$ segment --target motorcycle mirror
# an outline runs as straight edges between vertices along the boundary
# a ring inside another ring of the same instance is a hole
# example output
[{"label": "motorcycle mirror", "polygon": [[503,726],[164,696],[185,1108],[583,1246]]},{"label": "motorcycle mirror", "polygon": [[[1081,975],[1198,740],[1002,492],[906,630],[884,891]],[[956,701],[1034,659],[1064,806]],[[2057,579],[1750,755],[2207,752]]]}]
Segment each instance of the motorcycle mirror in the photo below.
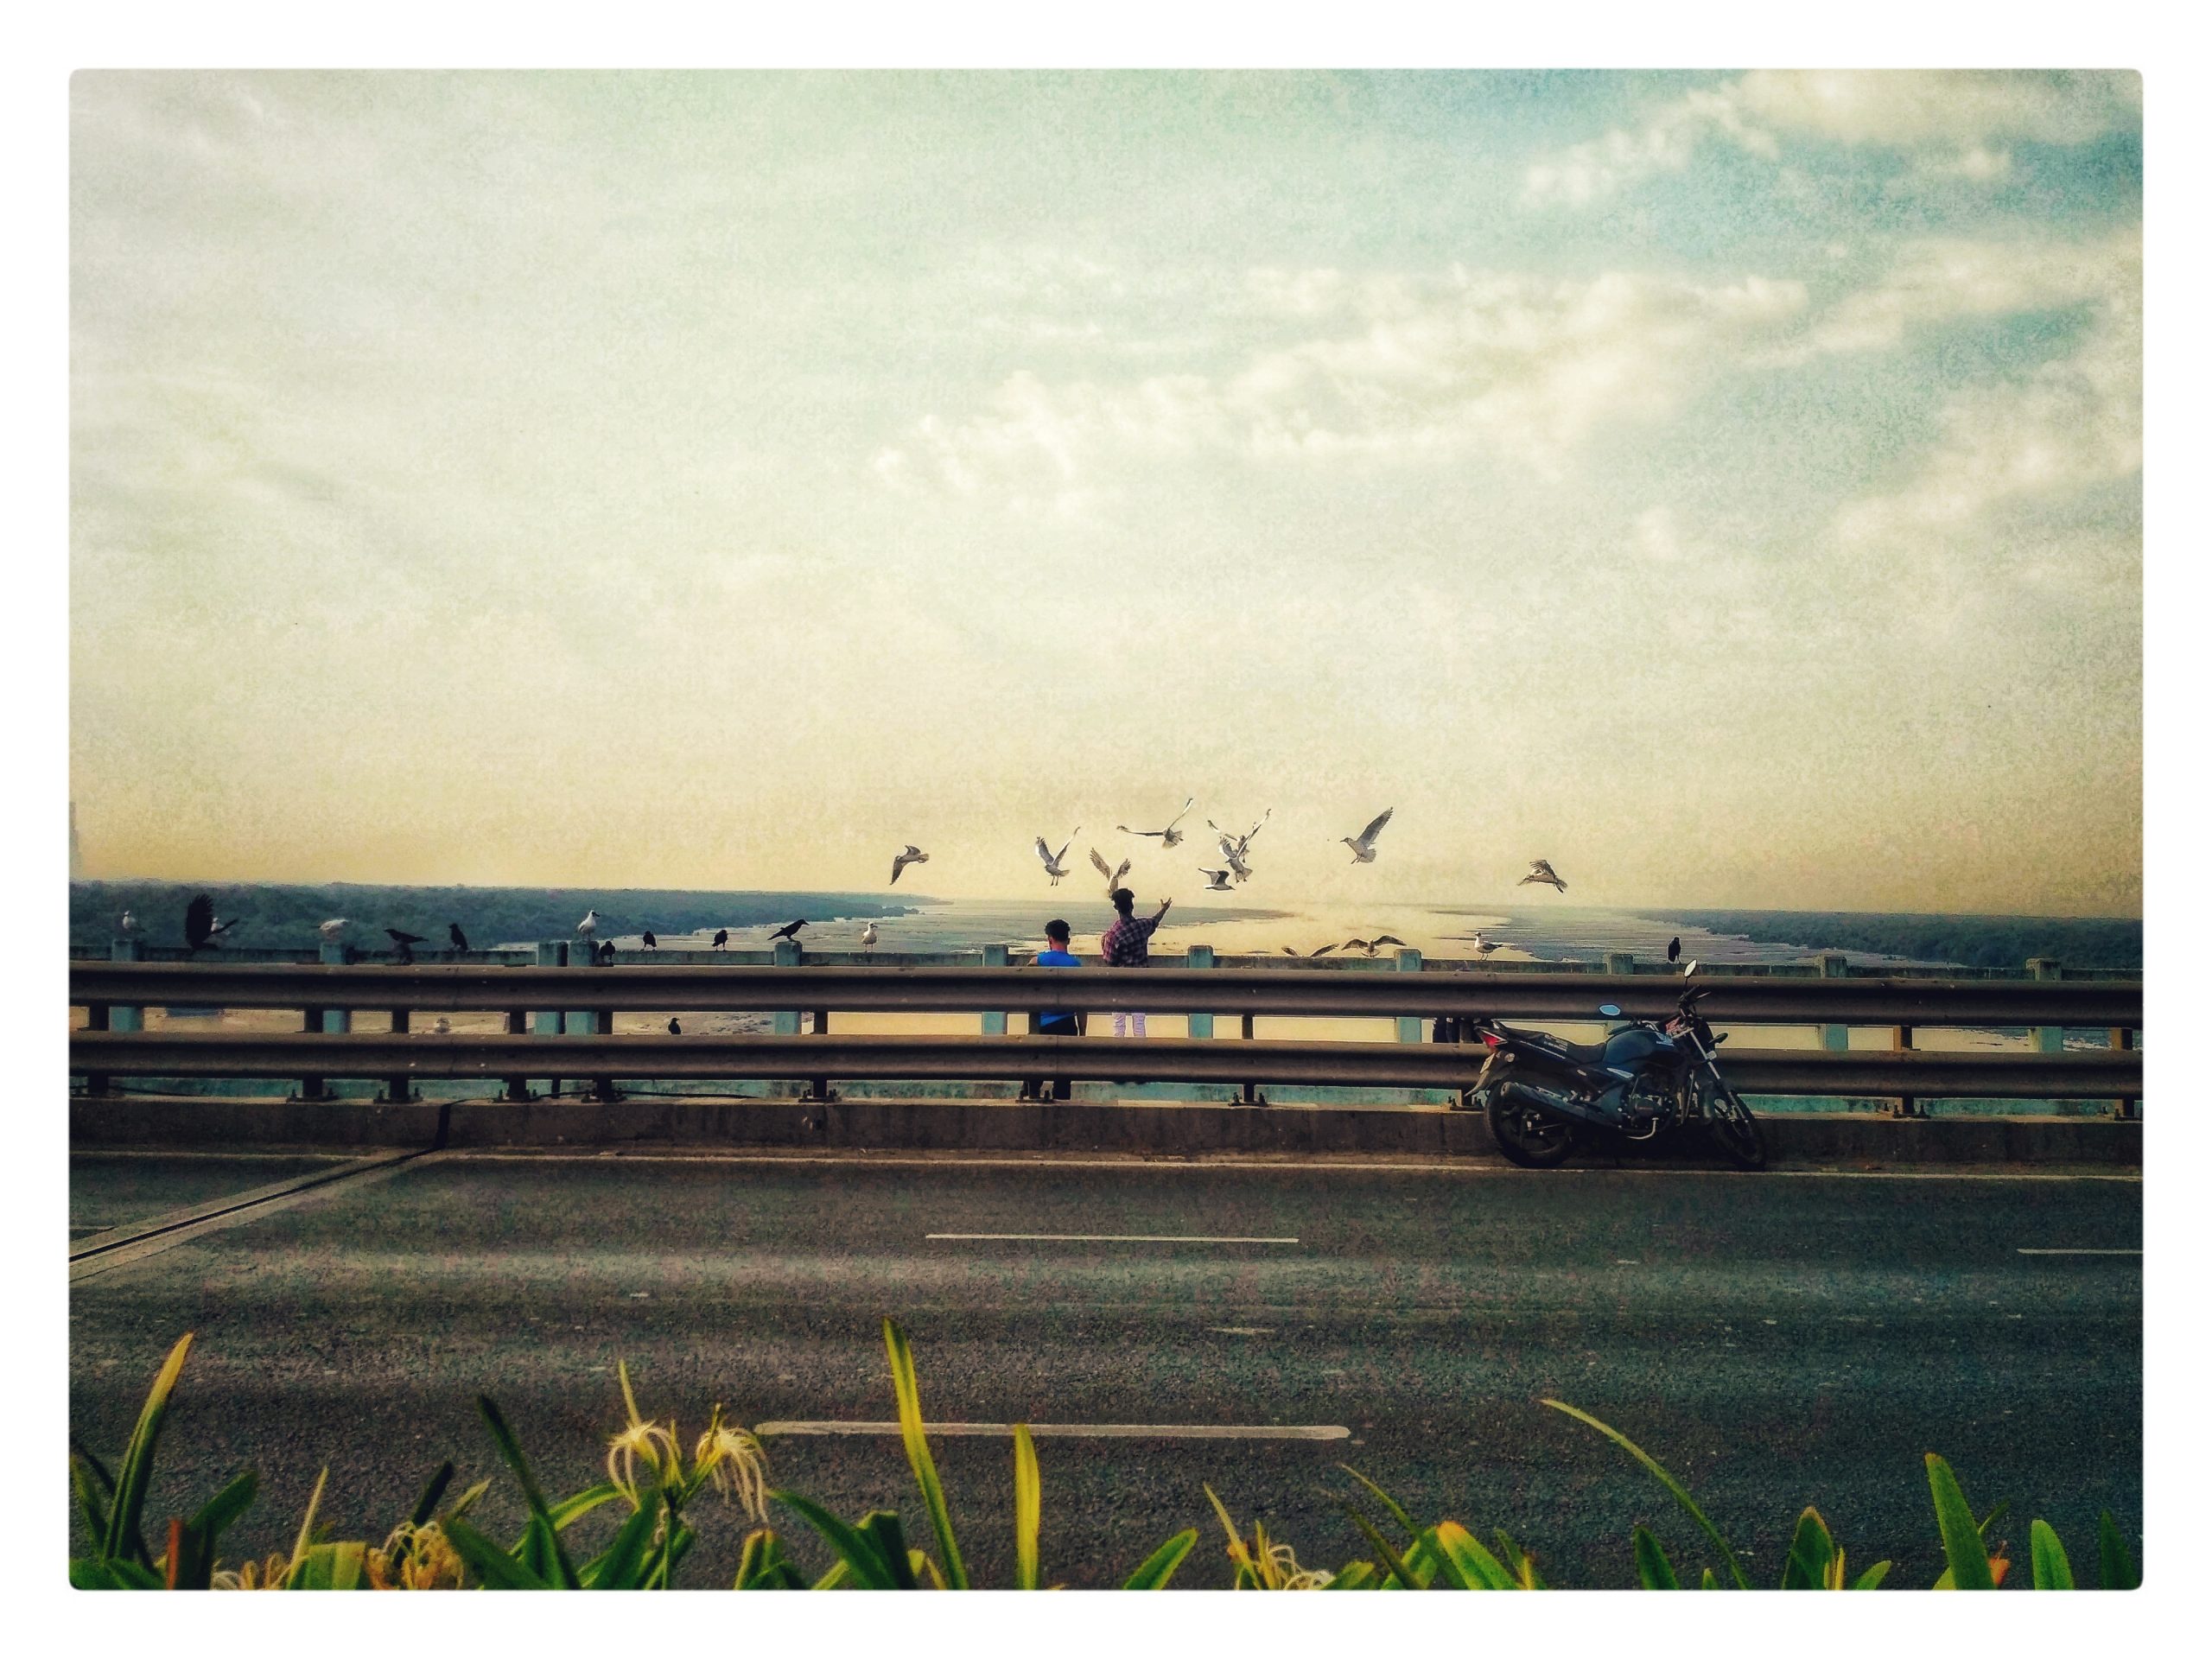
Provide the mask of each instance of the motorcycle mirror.
[{"label": "motorcycle mirror", "polygon": [[1694,975],[1699,964],[1699,959],[1693,958],[1686,963],[1683,971],[1683,976],[1687,978]]},{"label": "motorcycle mirror", "polygon": [[1599,1005],[1597,1011],[1602,1015],[1610,1018],[1616,1018],[1621,1016],[1621,1010],[1618,1006],[1611,1003]]}]

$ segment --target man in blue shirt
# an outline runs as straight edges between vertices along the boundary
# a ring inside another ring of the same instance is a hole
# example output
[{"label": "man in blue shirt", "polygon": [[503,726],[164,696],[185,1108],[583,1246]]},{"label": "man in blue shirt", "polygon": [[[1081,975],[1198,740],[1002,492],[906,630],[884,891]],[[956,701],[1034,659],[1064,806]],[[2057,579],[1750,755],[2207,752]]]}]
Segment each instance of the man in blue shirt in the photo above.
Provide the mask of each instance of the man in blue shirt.
[{"label": "man in blue shirt", "polygon": [[[1035,966],[1052,968],[1076,968],[1081,965],[1080,959],[1067,950],[1071,938],[1068,923],[1057,918],[1046,925],[1046,949],[1036,954],[1033,961]],[[1081,1034],[1080,1022],[1074,1014],[1063,1011],[1042,1012],[1033,1017],[1032,1031],[1034,1034],[1074,1037]],[[1022,1098],[1045,1098],[1045,1081],[1039,1079],[1024,1083]],[[1052,1098],[1064,1100],[1071,1097],[1071,1084],[1061,1078],[1052,1084]]]}]

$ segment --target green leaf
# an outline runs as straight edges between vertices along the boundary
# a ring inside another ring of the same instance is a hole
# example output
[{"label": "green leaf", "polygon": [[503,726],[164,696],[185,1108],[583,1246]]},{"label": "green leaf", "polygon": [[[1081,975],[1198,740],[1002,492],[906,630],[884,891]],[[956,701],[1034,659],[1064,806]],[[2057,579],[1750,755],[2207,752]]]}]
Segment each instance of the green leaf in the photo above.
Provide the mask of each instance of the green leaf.
[{"label": "green leaf", "polygon": [[249,1469],[238,1475],[179,1529],[174,1548],[175,1558],[169,1565],[168,1581],[180,1589],[206,1589],[211,1584],[219,1536],[252,1503],[258,1485],[256,1472]]},{"label": "green leaf", "polygon": [[1534,1561],[1502,1528],[1495,1530],[1493,1535],[1498,1545],[1500,1556],[1514,1575],[1518,1586],[1524,1590],[1541,1590],[1548,1587],[1535,1567]]},{"label": "green leaf", "polygon": [[1404,1589],[1415,1589],[1425,1587],[1401,1556],[1355,1504],[1347,1499],[1341,1502],[1341,1507],[1376,1550],[1390,1575]]},{"label": "green leaf", "polygon": [[601,1483],[571,1496],[551,1507],[548,1512],[551,1524],[556,1531],[564,1529],[578,1518],[620,1496],[620,1491],[610,1483]]},{"label": "green leaf", "polygon": [[488,1590],[543,1590],[555,1587],[516,1560],[514,1557],[465,1521],[449,1516],[442,1524],[447,1541]]},{"label": "green leaf", "polygon": [[[805,1580],[783,1553],[779,1537],[772,1529],[760,1528],[748,1534],[741,1546],[741,1560],[733,1588],[739,1589],[803,1590],[808,1587]],[[842,1560],[830,1569],[840,1579],[847,1570]],[[824,1583],[814,1587],[829,1587]]]},{"label": "green leaf", "polygon": [[1994,1588],[1987,1554],[1978,1526],[1948,1463],[1936,1453],[1924,1455],[1932,1494],[1949,1567],[1946,1575],[1950,1580],[1949,1587],[1973,1590]]},{"label": "green leaf", "polygon": [[886,1570],[892,1589],[911,1590],[921,1587],[912,1557],[920,1552],[910,1552],[897,1513],[890,1510],[874,1510],[864,1517],[855,1530],[875,1550]]},{"label": "green leaf", "polygon": [[2140,1575],[2109,1511],[2101,1511],[2098,1529],[2099,1580],[2101,1588],[2131,1591],[2140,1587]]},{"label": "green leaf", "polygon": [[829,1590],[842,1587],[850,1574],[850,1567],[846,1561],[840,1560],[832,1564],[831,1567],[810,1586],[815,1590]]},{"label": "green leaf", "polygon": [[2032,1584],[2037,1590],[2070,1590],[2075,1587],[2070,1564],[2056,1533],[2039,1517],[2031,1522],[2031,1540]]},{"label": "green leaf", "polygon": [[1541,1402],[1592,1427],[1624,1449],[1659,1480],[1719,1550],[1738,1588],[1748,1589],[1751,1587],[1741,1567],[1734,1551],[1678,1480],[1662,1465],[1624,1435],[1591,1415],[1561,1402],[1547,1398]]},{"label": "green leaf", "polygon": [[68,1461],[73,1491],[76,1496],[92,1546],[96,1552],[104,1549],[109,1522],[107,1506],[95,1486],[91,1466],[84,1457],[73,1452]]},{"label": "green leaf", "polygon": [[362,1589],[365,1577],[366,1544],[360,1541],[315,1544],[300,1556],[288,1580],[287,1588],[313,1591]]},{"label": "green leaf", "polygon": [[1637,1525],[1632,1529],[1632,1542],[1641,1588],[1648,1590],[1675,1590],[1681,1587],[1676,1575],[1658,1540],[1643,1526]]},{"label": "green leaf", "polygon": [[1034,1590],[1039,1587],[1039,1535],[1041,1525],[1041,1478],[1033,1444],[1026,1424],[1013,1425],[1014,1474],[1014,1489],[1017,1589]]},{"label": "green leaf", "polygon": [[1363,1560],[1357,1560],[1348,1564],[1332,1576],[1328,1583],[1321,1587],[1327,1590],[1372,1589],[1377,1587],[1376,1569],[1372,1563]]},{"label": "green leaf", "polygon": [[312,1540],[313,1524],[327,1481],[327,1465],[320,1472],[301,1523],[286,1575],[286,1588],[305,1587],[301,1583],[302,1569],[308,1553]]},{"label": "green leaf", "polygon": [[1780,1586],[1784,1590],[1825,1589],[1835,1553],[1832,1533],[1816,1510],[1808,1506],[1802,1514],[1790,1544]]},{"label": "green leaf", "polygon": [[1439,1523],[1433,1533],[1443,1565],[1444,1577],[1456,1587],[1464,1590],[1511,1590],[1518,1584],[1512,1572],[1458,1522],[1447,1521]]},{"label": "green leaf", "polygon": [[1412,1538],[1419,1536],[1421,1529],[1414,1523],[1408,1513],[1375,1482],[1347,1464],[1339,1463],[1339,1466],[1373,1495],[1399,1526]]},{"label": "green leaf", "polygon": [[536,1546],[545,1557],[539,1573],[552,1584],[563,1588],[581,1588],[581,1580],[560,1539],[543,1493],[512,1432],[495,1402],[487,1395],[478,1395],[477,1404],[502,1458],[516,1475],[534,1524],[542,1529]]},{"label": "green leaf", "polygon": [[889,1569],[869,1542],[859,1532],[811,1500],[794,1492],[771,1491],[767,1497],[794,1510],[824,1539],[849,1570],[857,1586],[867,1589],[887,1589],[893,1586]]},{"label": "green leaf", "polygon": [[1700,1588],[1704,1590],[1716,1590],[1723,1588],[1709,1567],[1701,1570]]},{"label": "green leaf", "polygon": [[947,1577],[953,1588],[966,1590],[969,1585],[954,1535],[943,1489],[925,1438],[914,1363],[908,1339],[895,1322],[886,1318],[884,1329],[905,1446],[936,1535]]},{"label": "green leaf", "polygon": [[1135,1571],[1122,1587],[1132,1590],[1154,1590],[1165,1588],[1168,1581],[1195,1545],[1198,1535],[1196,1529],[1187,1529],[1166,1540]]},{"label": "green leaf", "polygon": [[1853,1585],[1853,1590],[1872,1590],[1878,1588],[1886,1578],[1893,1563],[1885,1560],[1871,1566]]},{"label": "green leaf", "polygon": [[659,1503],[643,1503],[624,1522],[603,1553],[580,1570],[580,1577],[586,1586],[599,1591],[637,1588],[663,1508]]},{"label": "green leaf", "polygon": [[455,1473],[455,1466],[448,1460],[440,1466],[424,1489],[410,1516],[408,1524],[413,1528],[421,1528],[427,1525],[435,1515],[437,1507]]},{"label": "green leaf", "polygon": [[488,1492],[491,1482],[487,1479],[477,1482],[461,1494],[447,1512],[447,1518],[454,1518],[464,1516]]},{"label": "green leaf", "polygon": [[99,1554],[108,1560],[126,1558],[150,1567],[150,1560],[140,1529],[143,1507],[163,1421],[194,1337],[188,1332],[175,1344],[160,1370],[138,1419],[116,1478],[114,1497],[109,1508],[106,1530],[99,1543]]}]

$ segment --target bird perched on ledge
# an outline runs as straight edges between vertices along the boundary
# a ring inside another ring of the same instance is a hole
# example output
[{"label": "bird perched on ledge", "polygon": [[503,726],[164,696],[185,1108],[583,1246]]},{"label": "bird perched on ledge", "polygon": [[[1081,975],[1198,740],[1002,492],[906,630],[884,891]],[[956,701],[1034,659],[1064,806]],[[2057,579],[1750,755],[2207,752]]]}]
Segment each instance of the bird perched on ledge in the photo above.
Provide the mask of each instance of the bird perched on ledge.
[{"label": "bird perched on ledge", "polygon": [[648,930],[642,932],[641,942],[645,949],[658,949],[658,939],[653,931]]},{"label": "bird perched on ledge", "polygon": [[347,918],[329,918],[318,925],[317,931],[321,938],[327,942],[334,942],[339,938],[349,924]]},{"label": "bird perched on ledge", "polygon": [[682,1032],[678,1019],[672,1016],[668,1023],[667,1031],[671,1035],[681,1035]]},{"label": "bird perched on ledge", "polygon": [[729,936],[728,928],[718,929],[713,937],[712,948],[718,950],[727,948]]},{"label": "bird perched on ledge", "polygon": [[871,919],[864,926],[858,941],[871,953],[878,942],[878,931],[874,922]]},{"label": "bird perched on ledge", "polygon": [[798,931],[809,925],[805,918],[799,918],[785,925],[771,934],[771,941],[790,939],[796,943]]},{"label": "bird perched on ledge", "polygon": [[414,960],[411,951],[411,945],[427,942],[424,938],[388,927],[384,930],[393,942],[395,960],[404,963],[412,963]]},{"label": "bird perched on ledge", "polygon": [[458,923],[449,922],[448,927],[450,947],[456,953],[467,953],[470,949],[467,938]]}]

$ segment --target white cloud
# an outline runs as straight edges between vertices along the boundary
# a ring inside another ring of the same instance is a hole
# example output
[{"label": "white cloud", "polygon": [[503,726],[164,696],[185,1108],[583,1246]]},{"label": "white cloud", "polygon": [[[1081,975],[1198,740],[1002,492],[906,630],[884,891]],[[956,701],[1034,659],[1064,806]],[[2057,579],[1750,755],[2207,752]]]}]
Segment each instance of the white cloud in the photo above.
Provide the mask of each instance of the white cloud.
[{"label": "white cloud", "polygon": [[1589,203],[1660,173],[1682,171],[1705,143],[1721,141],[1768,159],[1778,159],[1783,137],[1905,151],[1921,175],[1989,183],[2008,176],[2013,162],[2007,142],[2077,144],[2140,123],[2140,79],[2131,73],[2076,72],[1778,70],[1753,72],[1711,89],[1699,89],[1659,108],[1637,129],[1619,128],[1535,162],[1524,175],[1524,200],[1536,205]]},{"label": "white cloud", "polygon": [[1384,460],[1489,451],[1549,473],[1605,422],[1664,416],[1722,365],[1764,348],[1799,321],[1807,303],[1802,285],[1753,276],[1720,286],[1617,271],[1583,283],[1457,270],[1441,276],[1348,280],[1333,272],[1257,273],[1247,293],[1326,327],[1287,345],[1251,350],[1230,372],[1158,375],[1132,384],[1047,383],[1028,371],[1010,376],[966,419],[927,416],[873,462],[879,477],[902,485],[925,481],[970,496],[989,486],[1022,498],[1068,490],[1101,459],[1231,454],[1261,461],[1355,456]]}]

